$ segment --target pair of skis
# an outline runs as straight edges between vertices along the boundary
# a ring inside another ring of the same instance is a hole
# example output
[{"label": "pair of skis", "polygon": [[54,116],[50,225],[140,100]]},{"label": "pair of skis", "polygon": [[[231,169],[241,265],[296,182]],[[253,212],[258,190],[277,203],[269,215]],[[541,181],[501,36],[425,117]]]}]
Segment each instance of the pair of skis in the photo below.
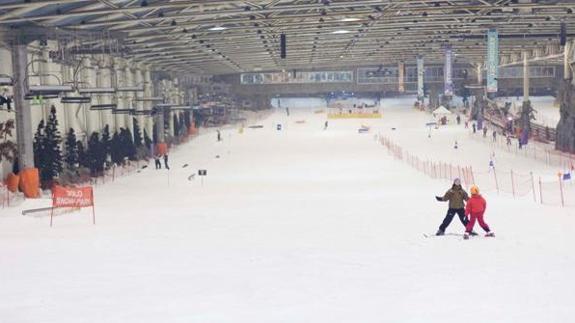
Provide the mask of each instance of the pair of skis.
[{"label": "pair of skis", "polygon": [[[422,233],[425,238],[429,238],[447,236],[455,236],[460,237],[466,240],[470,238],[472,238],[475,236],[468,236],[468,238],[466,239],[464,234],[452,233],[446,233],[443,235],[437,236],[439,235],[433,234]],[[485,235],[486,238],[491,238],[496,236],[492,233],[488,235]],[[479,236],[480,235],[476,236],[479,237]]]}]

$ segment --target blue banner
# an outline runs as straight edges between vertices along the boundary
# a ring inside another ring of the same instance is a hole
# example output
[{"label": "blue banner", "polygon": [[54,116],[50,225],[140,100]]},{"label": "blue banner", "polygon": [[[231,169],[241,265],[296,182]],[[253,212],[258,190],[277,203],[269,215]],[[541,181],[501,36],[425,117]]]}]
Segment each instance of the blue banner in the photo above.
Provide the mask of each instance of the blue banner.
[{"label": "blue banner", "polygon": [[444,95],[449,96],[453,96],[453,90],[452,67],[452,60],[453,52],[451,46],[446,46],[444,49],[445,62],[444,67]]},{"label": "blue banner", "polygon": [[417,92],[418,98],[419,100],[423,100],[424,96],[424,60],[422,56],[417,56]]},{"label": "blue banner", "polygon": [[491,29],[488,31],[487,58],[487,92],[492,93],[498,91],[498,69],[499,65],[498,38],[498,33],[496,29]]}]

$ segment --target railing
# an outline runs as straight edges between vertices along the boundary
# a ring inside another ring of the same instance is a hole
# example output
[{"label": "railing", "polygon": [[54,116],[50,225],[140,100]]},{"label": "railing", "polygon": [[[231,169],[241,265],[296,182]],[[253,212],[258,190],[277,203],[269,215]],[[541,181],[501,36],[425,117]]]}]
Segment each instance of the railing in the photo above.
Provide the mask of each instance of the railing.
[{"label": "railing", "polygon": [[[460,178],[464,186],[468,187],[473,184],[478,185],[483,192],[490,192],[507,195],[519,199],[531,199],[545,205],[564,206],[575,206],[575,184],[571,179],[570,170],[563,173],[553,174],[543,177],[535,177],[533,172],[525,173],[520,173],[513,170],[503,171],[492,167],[486,172],[474,172],[471,166],[463,166],[420,158],[413,154],[408,152],[400,146],[387,138],[380,135],[376,138],[395,159],[403,161],[415,169],[432,178],[450,181],[456,178]],[[574,160],[572,159],[564,159],[563,164]],[[548,152],[548,161],[550,156],[556,156]],[[476,137],[482,137],[478,133]]]}]

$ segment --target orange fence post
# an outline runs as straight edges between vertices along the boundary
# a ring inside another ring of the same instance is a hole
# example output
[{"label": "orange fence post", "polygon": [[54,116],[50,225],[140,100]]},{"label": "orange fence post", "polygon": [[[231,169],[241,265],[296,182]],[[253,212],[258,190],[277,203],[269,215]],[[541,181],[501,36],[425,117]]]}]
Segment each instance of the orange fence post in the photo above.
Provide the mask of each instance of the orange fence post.
[{"label": "orange fence post", "polygon": [[541,177],[539,177],[539,181],[540,195],[540,200],[541,204],[543,204],[542,185]]},{"label": "orange fence post", "polygon": [[536,199],[536,195],[534,181],[533,174],[534,173],[530,172],[531,181],[533,194],[534,201],[535,203],[537,202]]},{"label": "orange fence post", "polygon": [[512,168],[511,171],[511,177],[512,193],[513,197],[515,197],[515,193],[514,180],[514,176]]},{"label": "orange fence post", "polygon": [[565,206],[564,199],[563,187],[561,175],[559,177],[559,182],[561,197],[561,202],[563,208]]},{"label": "orange fence post", "polygon": [[499,187],[497,178],[496,173],[495,167],[493,167],[493,171],[496,187],[497,192],[499,195]]}]

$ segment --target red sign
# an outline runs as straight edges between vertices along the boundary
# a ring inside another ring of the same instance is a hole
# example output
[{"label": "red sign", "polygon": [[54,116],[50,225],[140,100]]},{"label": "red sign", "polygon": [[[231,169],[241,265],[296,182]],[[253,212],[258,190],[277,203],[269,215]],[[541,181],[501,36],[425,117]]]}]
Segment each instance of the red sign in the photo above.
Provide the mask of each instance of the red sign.
[{"label": "red sign", "polygon": [[53,207],[83,207],[94,206],[93,191],[92,187],[66,187],[55,185],[52,190]]}]

